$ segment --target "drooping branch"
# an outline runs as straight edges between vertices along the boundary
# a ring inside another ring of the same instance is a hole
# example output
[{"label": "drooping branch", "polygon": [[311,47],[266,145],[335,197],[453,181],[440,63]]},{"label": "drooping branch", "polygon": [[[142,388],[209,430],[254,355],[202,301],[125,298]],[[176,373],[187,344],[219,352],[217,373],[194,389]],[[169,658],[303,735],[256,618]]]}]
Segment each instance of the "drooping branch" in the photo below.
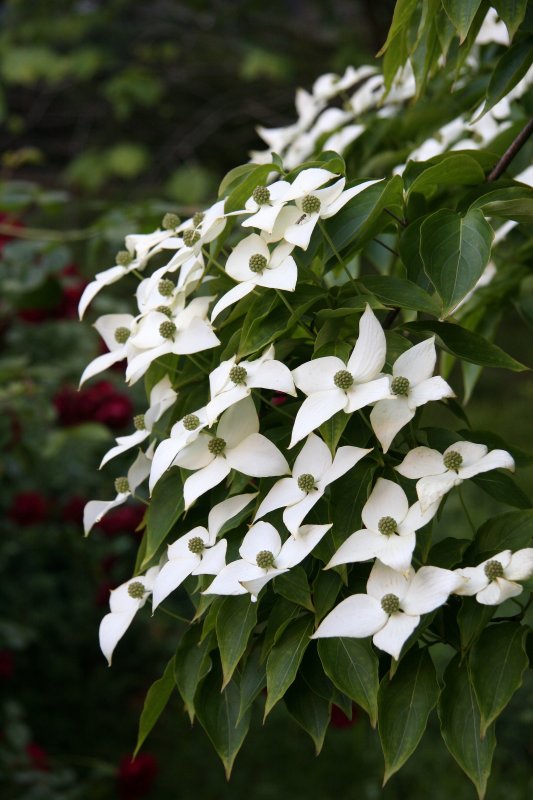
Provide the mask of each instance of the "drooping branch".
[{"label": "drooping branch", "polygon": [[487,182],[492,182],[498,179],[503,173],[533,133],[533,119],[531,119],[517,136],[499,160],[487,177]]}]

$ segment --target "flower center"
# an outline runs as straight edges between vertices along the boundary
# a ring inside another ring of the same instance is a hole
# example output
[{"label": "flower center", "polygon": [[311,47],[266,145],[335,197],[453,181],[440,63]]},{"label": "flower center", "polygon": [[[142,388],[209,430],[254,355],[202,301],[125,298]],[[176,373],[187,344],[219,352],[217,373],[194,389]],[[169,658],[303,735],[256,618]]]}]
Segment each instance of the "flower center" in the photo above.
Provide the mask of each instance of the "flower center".
[{"label": "flower center", "polygon": [[311,195],[309,195],[303,199],[302,204],[302,211],[306,214],[310,214],[317,213],[321,207],[321,203],[318,197]]},{"label": "flower center", "polygon": [[128,328],[121,326],[122,327],[117,327],[114,333],[114,337],[116,342],[120,344],[126,343],[130,336],[130,331]]},{"label": "flower center", "polygon": [[198,428],[200,424],[200,420],[198,416],[194,414],[188,414],[183,418],[182,422],[185,429],[189,431],[192,431]]},{"label": "flower center", "polygon": [[122,266],[127,266],[132,263],[133,258],[131,254],[127,250],[123,250],[116,253],[115,260],[116,264]]},{"label": "flower center", "polygon": [[230,380],[236,385],[244,385],[246,381],[247,374],[247,370],[242,366],[235,366],[230,369],[229,376]]},{"label": "flower center", "polygon": [[455,451],[450,451],[444,455],[443,459],[443,463],[446,468],[457,472],[459,468],[463,462],[463,458],[459,452]]},{"label": "flower center", "polygon": [[264,186],[257,186],[253,191],[252,196],[253,200],[259,205],[263,205],[269,202],[270,198],[270,192],[268,188]]},{"label": "flower center", "polygon": [[177,228],[180,224],[181,220],[180,220],[179,216],[173,213],[166,213],[163,218],[162,225],[163,229],[168,230],[173,230]]},{"label": "flower center", "polygon": [[346,370],[341,370],[336,372],[334,376],[334,384],[339,388],[345,390],[350,389],[354,382],[354,379],[351,373]]},{"label": "flower center", "polygon": [[175,288],[175,285],[173,281],[169,279],[161,279],[158,284],[158,291],[163,297],[167,297],[171,296]]},{"label": "flower center", "polygon": [[297,482],[298,487],[303,491],[308,493],[312,491],[315,487],[315,479],[313,475],[308,473],[304,473],[298,477]]},{"label": "flower center", "polygon": [[499,561],[495,560],[490,560],[485,564],[484,569],[485,574],[490,581],[494,581],[498,578],[504,577],[504,570],[502,565]]},{"label": "flower center", "polygon": [[273,553],[267,550],[263,550],[258,553],[256,557],[256,562],[259,567],[265,569],[273,568],[275,559]]},{"label": "flower center", "polygon": [[395,613],[399,611],[400,607],[400,599],[394,594],[390,593],[383,596],[381,600],[381,607],[386,613],[390,615]]},{"label": "flower center", "polygon": [[159,332],[162,337],[166,339],[173,339],[177,329],[175,323],[169,320],[162,323],[159,328]]},{"label": "flower center", "polygon": [[202,553],[205,548],[205,544],[201,537],[196,536],[191,538],[188,542],[188,548],[190,552],[198,555]]},{"label": "flower center", "polygon": [[249,266],[250,270],[254,273],[259,274],[263,272],[267,265],[267,259],[264,255],[260,254],[255,254],[250,257],[249,262]]},{"label": "flower center", "polygon": [[221,455],[224,451],[226,447],[226,441],[219,437],[212,437],[208,443],[208,449],[213,455],[217,456]]},{"label": "flower center", "polygon": [[183,241],[186,247],[191,247],[195,244],[200,240],[200,234],[196,231],[192,229],[186,229],[182,235]]},{"label": "flower center", "polygon": [[199,211],[194,214],[192,218],[192,222],[194,226],[194,227],[198,227],[202,222],[203,221],[205,216],[204,212]]},{"label": "flower center", "polygon": [[118,494],[123,494],[129,492],[129,483],[127,477],[119,477],[115,479],[114,485],[116,490]]},{"label": "flower center", "polygon": [[144,585],[139,581],[135,581],[128,586],[128,595],[134,599],[142,599],[144,595],[145,589]]},{"label": "flower center", "polygon": [[386,536],[391,536],[397,532],[397,523],[395,519],[390,516],[385,516],[380,519],[378,523],[378,531],[382,534]]},{"label": "flower center", "polygon": [[404,377],[399,376],[394,378],[391,383],[391,390],[394,395],[407,396],[409,391],[410,383],[408,379]]},{"label": "flower center", "polygon": [[134,416],[133,420],[134,426],[136,430],[141,431],[146,430],[145,420],[145,416],[144,414],[141,414]]},{"label": "flower center", "polygon": [[171,318],[172,314],[172,310],[167,306],[162,305],[157,307],[156,307],[155,311],[163,314],[169,318]]}]

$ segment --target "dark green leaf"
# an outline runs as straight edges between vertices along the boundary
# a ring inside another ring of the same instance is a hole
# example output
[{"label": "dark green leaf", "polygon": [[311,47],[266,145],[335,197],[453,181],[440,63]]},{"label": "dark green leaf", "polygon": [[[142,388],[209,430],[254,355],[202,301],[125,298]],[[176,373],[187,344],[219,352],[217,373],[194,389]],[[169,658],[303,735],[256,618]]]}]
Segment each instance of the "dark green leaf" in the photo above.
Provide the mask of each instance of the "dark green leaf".
[{"label": "dark green leaf", "polygon": [[181,474],[179,468],[174,467],[167,472],[156,485],[147,514],[146,521],[147,532],[146,537],[146,551],[143,563],[143,570],[157,553],[175,523],[183,511],[184,506]]},{"label": "dark green leaf", "polygon": [[410,280],[403,279],[390,276],[364,276],[360,282],[382,302],[386,304],[423,312],[435,316],[440,313],[440,306],[436,299]]},{"label": "dark green leaf", "polygon": [[364,640],[348,638],[327,638],[319,639],[318,650],[322,664],[327,675],[338,689],[362,707],[369,715],[372,726],[376,726],[378,710],[377,700],[378,692],[378,659],[368,640]]},{"label": "dark green leaf", "polygon": [[471,25],[482,0],[441,0],[446,13],[459,34],[461,43],[465,40]]},{"label": "dark green leaf", "polygon": [[469,563],[476,564],[505,549],[516,550],[531,546],[533,542],[533,511],[529,510],[514,511],[494,517],[485,522],[478,530],[475,540],[467,552]]},{"label": "dark green leaf", "polygon": [[528,0],[492,0],[492,4],[508,29],[511,40],[523,20],[527,9]]},{"label": "dark green leaf", "polygon": [[243,358],[259,350],[267,345],[285,329],[289,315],[287,310],[275,293],[271,292],[256,297],[242,324],[240,344],[238,350],[239,358]]},{"label": "dark green leaf", "polygon": [[514,88],[525,75],[533,61],[533,50],[530,39],[526,38],[513,44],[502,56],[493,72],[487,91],[485,104],[483,109],[476,119],[480,117],[492,108]]},{"label": "dark green leaf", "polygon": [[449,664],[445,673],[445,687],[441,694],[439,705],[439,713],[442,735],[446,745],[451,754],[476,787],[480,800],[484,797],[488,778],[490,774],[492,758],[496,742],[493,726],[487,730],[485,738],[480,740],[480,714],[466,661],[461,664],[459,654]]},{"label": "dark green leaf", "polygon": [[513,695],[522,684],[523,674],[528,665],[528,658],[525,651],[525,641],[528,630],[518,623],[506,622],[489,626],[484,630],[472,650],[470,656],[471,677],[481,714],[480,732],[483,739],[487,729],[492,724],[507,705]]},{"label": "dark green leaf", "polygon": [[262,662],[267,657],[276,642],[294,617],[298,616],[301,611],[301,607],[280,597],[274,604],[270,612],[264,636],[261,657]]},{"label": "dark green leaf", "polygon": [[230,680],[239,661],[246,649],[250,635],[257,622],[257,603],[250,602],[249,595],[239,597],[227,597],[220,608],[216,618],[216,632],[223,673],[223,689]]},{"label": "dark green leaf", "polygon": [[256,698],[261,692],[266,685],[266,673],[264,664],[261,663],[260,652],[259,648],[255,648],[248,658],[241,674],[240,681],[240,695],[239,720],[248,710]]},{"label": "dark green leaf", "polygon": [[431,565],[447,569],[452,569],[461,563],[463,554],[465,550],[470,544],[470,540],[466,539],[460,539],[449,537],[439,542],[432,547],[430,551],[428,561]]},{"label": "dark green leaf", "polygon": [[361,510],[367,499],[371,482],[375,471],[376,465],[364,459],[344,476],[334,482],[331,489],[330,510],[330,516],[333,526],[328,537],[335,552],[349,535],[361,528]]},{"label": "dark green leaf", "polygon": [[475,476],[472,480],[475,484],[496,500],[516,508],[531,508],[532,504],[528,496],[519,488],[508,473],[492,471]]},{"label": "dark green leaf", "polygon": [[310,735],[315,745],[316,756],[320,753],[329,724],[330,718],[330,702],[316,694],[300,676],[288,689],[284,699],[288,711],[298,724]]},{"label": "dark green leaf", "polygon": [[391,43],[401,30],[408,26],[412,16],[416,9],[417,4],[417,0],[398,0],[395,5],[393,17],[386,41],[377,55],[379,56],[386,52]]},{"label": "dark green leaf", "polygon": [[332,570],[325,571],[321,570],[313,585],[313,597],[317,621],[318,622],[330,611],[333,606],[342,586],[342,582],[338,573]]},{"label": "dark green leaf", "polygon": [[139,722],[139,727],[136,747],[133,756],[135,758],[145,740],[159,718],[166,706],[175,687],[174,676],[175,659],[173,656],[168,663],[161,678],[155,681],[150,688],[147,693]]},{"label": "dark green leaf", "polygon": [[213,637],[209,636],[200,641],[201,629],[199,625],[194,625],[184,635],[178,646],[176,653],[174,678],[192,724],[195,714],[194,698],[199,684],[211,669],[212,664],[209,653],[213,646]]},{"label": "dark green leaf", "polygon": [[480,196],[471,204],[470,208],[480,208],[486,216],[497,216],[507,219],[512,219],[520,223],[529,224],[533,222],[533,189],[516,185],[487,192]]},{"label": "dark green leaf", "polygon": [[307,615],[290,623],[269,654],[266,667],[267,679],[267,698],[265,708],[265,717],[283,696],[288,688],[294,681],[304,653],[310,642],[310,638],[314,625],[312,616]]},{"label": "dark green leaf", "polygon": [[427,217],[421,227],[420,254],[424,264],[425,272],[435,287],[442,300],[442,316],[449,316],[458,304],[476,284],[489,260],[493,235],[492,229],[479,210],[470,211],[463,217],[457,213],[446,209],[442,209]]},{"label": "dark green leaf", "polygon": [[379,733],[385,762],[384,785],[396,771],[397,772],[414,752],[426,728],[428,717],[438,700],[439,688],[434,667],[427,649],[413,649],[401,661],[392,680],[386,676],[381,683],[378,695],[379,723]]},{"label": "dark green leaf", "polygon": [[485,179],[484,171],[476,159],[464,153],[451,153],[437,163],[430,166],[420,173],[417,168],[417,177],[409,184],[409,166],[404,176],[405,183],[408,188],[408,194],[417,192],[429,197],[444,187],[448,186],[471,185],[482,183]]},{"label": "dark green leaf", "polygon": [[[236,211],[244,208],[245,202],[252,194],[254,189],[260,184],[264,184],[268,176],[272,172],[281,172],[280,168],[274,163],[262,165],[255,165],[252,171],[245,170],[241,167],[236,168],[225,176],[219,190],[219,196],[222,196],[232,184],[236,184],[230,193],[227,199],[224,207],[226,212]],[[241,181],[237,181],[241,175],[244,177]],[[235,173],[240,170],[240,175]]]},{"label": "dark green leaf", "polygon": [[335,453],[337,446],[350,418],[344,411],[340,411],[335,414],[326,422],[321,425],[319,429],[322,437],[333,455]]},{"label": "dark green leaf", "polygon": [[492,618],[495,612],[495,606],[486,606],[478,603],[475,597],[464,597],[461,601],[461,606],[457,615],[457,620],[460,633],[461,649],[464,651],[469,649],[485,628]]},{"label": "dark green leaf", "polygon": [[278,576],[274,579],[273,586],[275,592],[290,601],[307,609],[312,612],[315,611],[312,600],[306,572],[303,568],[298,566],[293,568],[288,572]]}]

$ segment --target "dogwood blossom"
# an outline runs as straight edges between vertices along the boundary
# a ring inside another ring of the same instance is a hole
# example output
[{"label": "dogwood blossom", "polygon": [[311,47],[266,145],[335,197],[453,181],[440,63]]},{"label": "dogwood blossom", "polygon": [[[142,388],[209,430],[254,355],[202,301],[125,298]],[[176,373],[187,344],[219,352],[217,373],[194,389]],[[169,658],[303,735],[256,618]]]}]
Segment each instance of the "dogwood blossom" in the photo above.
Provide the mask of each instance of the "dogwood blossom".
[{"label": "dogwood blossom", "polygon": [[422,513],[419,501],[409,507],[407,496],[398,484],[379,477],[361,513],[364,528],[350,535],[341,545],[327,565],[326,569],[342,564],[364,561],[378,557],[379,561],[392,569],[404,572],[409,569],[416,542],[416,531],[428,523],[434,516],[438,508],[438,502],[431,505]]},{"label": "dogwood blossom", "polygon": [[422,567],[416,573],[412,567],[405,573],[397,572],[376,559],[367,583],[367,594],[355,594],[345,599],[327,615],[311,638],[342,637],[365,638],[372,635],[375,646],[398,659],[404,643],[419,624],[421,615],[431,612],[445,603],[448,595],[461,585],[462,579],[451,571],[435,567]]},{"label": "dogwood blossom", "polygon": [[439,376],[432,377],[437,357],[433,336],[409,349],[400,355],[393,365],[390,388],[393,398],[378,401],[370,413],[370,422],[384,452],[387,452],[393,439],[400,430],[414,418],[416,409],[427,402],[455,396],[450,386]]},{"label": "dogwood blossom", "polygon": [[152,445],[145,453],[139,452],[134,462],[127,472],[127,476],[120,477],[115,480],[116,497],[112,500],[108,501],[102,501],[98,500],[90,501],[85,505],[83,516],[83,521],[85,536],[89,534],[93,526],[99,522],[110,510],[126,502],[131,495],[134,494],[138,486],[149,476],[152,451]]},{"label": "dogwood blossom", "polygon": [[110,314],[99,317],[93,325],[102,338],[109,352],[100,355],[91,361],[85,369],[80,379],[80,387],[88,380],[116,363],[136,355],[139,351],[132,345],[131,336],[136,326],[136,318],[129,314]]},{"label": "dogwood blossom", "polygon": [[450,446],[442,454],[436,450],[425,447],[414,448],[395,469],[403,476],[412,479],[418,479],[416,487],[422,510],[426,511],[429,506],[438,501],[451,489],[461,484],[464,480],[494,469],[502,468],[514,471],[514,460],[507,451],[497,449],[489,452],[485,445],[461,441]]},{"label": "dogwood blossom", "polygon": [[217,575],[225,565],[227,542],[224,538],[217,543],[217,536],[226,522],[238,514],[256,497],[258,493],[250,493],[231,497],[213,507],[209,514],[207,527],[197,526],[168,546],[167,554],[168,560],[162,567],[155,580],[153,587],[153,610],[190,575]]},{"label": "dogwood blossom", "polygon": [[226,272],[238,283],[222,296],[214,306],[211,316],[211,322],[225,309],[250,293],[256,286],[260,286],[288,291],[294,291],[297,279],[297,266],[291,254],[294,246],[286,242],[281,243],[271,253],[264,238],[254,233],[238,243],[231,253],[226,263]]},{"label": "dogwood blossom", "polygon": [[170,437],[160,442],[155,451],[152,461],[149,482],[149,491],[152,492],[155,485],[161,477],[174,463],[175,458],[186,446],[194,441],[208,424],[206,408],[202,408],[186,415],[174,424],[170,433]]},{"label": "dogwood blossom", "polygon": [[253,388],[261,388],[273,390],[294,396],[297,396],[290,370],[282,362],[275,360],[275,350],[272,344],[256,359],[252,361],[245,360],[237,362],[236,356],[224,361],[210,374],[209,379],[211,398],[206,408],[207,418],[210,425],[217,419],[220,414],[232,405],[249,396]]},{"label": "dogwood blossom", "polygon": [[284,507],[283,520],[288,530],[295,536],[304,518],[324,494],[327,486],[353,468],[353,466],[372,450],[349,446],[339,447],[333,460],[328,446],[315,434],[311,433],[295,461],[291,477],[283,478],[274,485],[261,503],[255,515],[255,521],[277,508]]},{"label": "dogwood blossom", "polygon": [[475,567],[460,568],[454,571],[465,581],[455,590],[455,594],[470,596],[475,594],[478,602],[484,605],[497,605],[510,598],[520,595],[524,588],[516,581],[525,581],[533,575],[533,548],[525,548],[514,553],[510,550],[505,550],[490,558]]},{"label": "dogwood blossom", "polygon": [[259,421],[252,398],[247,397],[231,407],[223,413],[217,427],[216,436],[201,432],[195,441],[185,447],[174,459],[174,464],[196,472],[185,480],[183,491],[186,510],[200,496],[221,482],[229,473],[231,469],[253,477],[277,476],[287,473],[289,469],[287,462],[277,447],[268,439],[259,433]]},{"label": "dogwood blossom", "polygon": [[239,551],[241,559],[230,563],[218,574],[203,594],[234,595],[250,593],[252,601],[256,601],[260,591],[270,580],[300,563],[316,546],[332,525],[306,525],[299,529],[296,536],[289,537],[283,545],[278,532],[270,523],[258,522],[252,526],[244,538]]},{"label": "dogwood blossom", "polygon": [[103,617],[99,629],[99,641],[102,652],[111,666],[114,649],[129,627],[138,611],[144,606],[152,591],[155,580],[160,568],[156,566],[149,569],[146,574],[132,578],[110,592],[110,612]]},{"label": "dogwood blossom", "polygon": [[308,396],[298,411],[294,424],[290,446],[291,447],[339,411],[351,413],[369,404],[390,396],[389,387],[389,378],[380,374],[385,361],[386,353],[386,342],[383,329],[368,304],[359,322],[359,335],[354,348],[346,364],[336,356],[321,357],[308,362],[295,369],[293,375],[296,386]]},{"label": "dogwood blossom", "polygon": [[173,404],[178,394],[173,390],[170,378],[166,376],[153,387],[150,393],[150,406],[146,413],[134,417],[135,432],[127,436],[117,437],[115,447],[111,448],[101,461],[100,468],[112,459],[139,444],[149,437],[154,425]]}]

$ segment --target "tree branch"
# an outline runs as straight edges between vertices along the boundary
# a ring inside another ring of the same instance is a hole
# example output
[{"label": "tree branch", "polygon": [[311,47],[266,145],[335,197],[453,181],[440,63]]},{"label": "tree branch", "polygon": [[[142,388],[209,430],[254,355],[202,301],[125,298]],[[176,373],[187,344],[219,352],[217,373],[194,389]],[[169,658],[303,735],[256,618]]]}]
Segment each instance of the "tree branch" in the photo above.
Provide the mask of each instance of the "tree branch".
[{"label": "tree branch", "polygon": [[492,182],[498,179],[503,173],[533,133],[533,119],[531,119],[522,130],[499,160],[487,177],[487,182]]}]

